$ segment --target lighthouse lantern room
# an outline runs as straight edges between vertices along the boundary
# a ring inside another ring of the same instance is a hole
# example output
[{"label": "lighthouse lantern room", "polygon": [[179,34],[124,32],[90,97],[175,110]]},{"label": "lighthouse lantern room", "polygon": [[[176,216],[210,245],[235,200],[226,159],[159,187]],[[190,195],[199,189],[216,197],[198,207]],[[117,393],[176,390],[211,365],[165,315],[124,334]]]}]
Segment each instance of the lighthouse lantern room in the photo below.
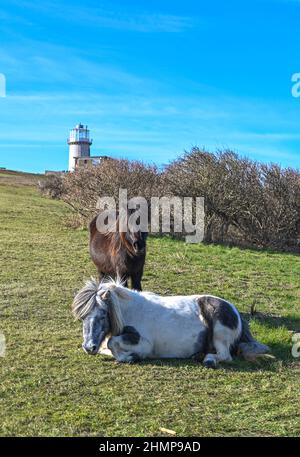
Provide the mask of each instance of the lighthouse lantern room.
[{"label": "lighthouse lantern room", "polygon": [[92,141],[90,138],[90,132],[87,126],[81,124],[77,124],[76,127],[70,130],[70,134],[68,139],[69,149],[69,171],[75,171],[77,162],[81,158],[90,157],[90,148]]}]

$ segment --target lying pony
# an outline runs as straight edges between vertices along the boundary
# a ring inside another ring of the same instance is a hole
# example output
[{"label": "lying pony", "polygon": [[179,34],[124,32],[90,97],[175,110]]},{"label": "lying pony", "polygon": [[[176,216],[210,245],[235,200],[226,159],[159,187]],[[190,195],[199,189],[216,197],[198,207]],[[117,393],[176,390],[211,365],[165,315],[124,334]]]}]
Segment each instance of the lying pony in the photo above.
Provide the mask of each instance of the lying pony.
[{"label": "lying pony", "polygon": [[249,360],[264,356],[269,352],[269,348],[255,340],[252,336],[248,326],[234,306],[221,298],[209,295],[171,296],[162,296],[148,292],[141,292],[127,289],[118,281],[113,280],[98,282],[93,279],[88,281],[81,291],[76,295],[72,307],[74,316],[83,321],[83,349],[89,354],[96,355],[105,338],[109,337],[107,345],[115,358],[119,362],[133,362],[145,359],[202,357],[204,366],[215,368],[218,362],[231,362],[233,353],[239,353]]}]

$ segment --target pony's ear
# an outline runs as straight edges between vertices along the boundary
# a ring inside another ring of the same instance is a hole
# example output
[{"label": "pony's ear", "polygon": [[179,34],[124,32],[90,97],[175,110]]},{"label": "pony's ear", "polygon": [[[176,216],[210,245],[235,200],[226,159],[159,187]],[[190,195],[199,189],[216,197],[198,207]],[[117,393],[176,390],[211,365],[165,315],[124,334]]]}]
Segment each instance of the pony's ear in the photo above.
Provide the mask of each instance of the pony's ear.
[{"label": "pony's ear", "polygon": [[110,290],[107,290],[105,291],[101,294],[99,295],[101,299],[101,300],[106,301],[110,300],[111,296],[111,294]]}]

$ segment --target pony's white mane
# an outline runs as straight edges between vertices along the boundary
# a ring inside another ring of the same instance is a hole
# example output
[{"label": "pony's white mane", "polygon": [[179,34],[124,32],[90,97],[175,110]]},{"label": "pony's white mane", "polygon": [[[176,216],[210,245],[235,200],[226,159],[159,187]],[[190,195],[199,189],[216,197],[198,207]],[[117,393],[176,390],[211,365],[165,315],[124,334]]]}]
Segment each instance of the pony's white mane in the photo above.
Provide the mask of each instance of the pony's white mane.
[{"label": "pony's white mane", "polygon": [[100,290],[103,288],[109,288],[113,286],[118,287],[124,287],[125,280],[122,280],[118,275],[116,279],[115,279],[111,277],[107,277],[103,278],[99,283],[98,281],[98,289]]},{"label": "pony's white mane", "polygon": [[73,301],[72,306],[72,312],[75,318],[79,320],[85,318],[89,314],[96,304],[96,296],[99,284],[95,278],[91,278],[90,280],[87,280],[85,285],[76,295]]},{"label": "pony's white mane", "polygon": [[115,280],[111,278],[105,279],[99,283],[95,278],[91,278],[77,294],[74,299],[72,306],[72,312],[76,319],[83,319],[92,311],[94,307],[101,304],[102,301],[107,306],[110,318],[111,326],[111,334],[116,335],[122,333],[124,326],[122,307],[129,303],[133,294],[138,294],[139,292],[130,290],[124,287],[122,280],[118,278]]},{"label": "pony's white mane", "polygon": [[130,290],[124,286],[124,284],[120,278],[115,279],[110,278],[102,281],[99,286],[98,292],[97,294],[100,300],[102,300],[102,296],[104,297],[106,292],[109,291],[109,298],[103,300],[108,300],[107,301],[111,324],[111,334],[116,335],[122,333],[124,326],[124,321],[123,317],[122,308],[130,302],[132,295],[138,292]]}]

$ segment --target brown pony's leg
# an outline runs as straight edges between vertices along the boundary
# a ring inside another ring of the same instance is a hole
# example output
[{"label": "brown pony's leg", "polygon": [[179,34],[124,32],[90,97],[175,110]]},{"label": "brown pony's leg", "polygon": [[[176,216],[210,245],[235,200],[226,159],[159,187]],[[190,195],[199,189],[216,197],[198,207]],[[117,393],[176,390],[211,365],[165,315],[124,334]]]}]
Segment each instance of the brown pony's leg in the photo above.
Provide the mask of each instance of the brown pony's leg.
[{"label": "brown pony's leg", "polygon": [[132,290],[133,289],[134,289],[138,291],[142,291],[141,282],[142,274],[140,273],[135,273],[131,275]]},{"label": "brown pony's leg", "polygon": [[105,274],[101,271],[98,270],[99,282],[100,283],[105,276]]}]

